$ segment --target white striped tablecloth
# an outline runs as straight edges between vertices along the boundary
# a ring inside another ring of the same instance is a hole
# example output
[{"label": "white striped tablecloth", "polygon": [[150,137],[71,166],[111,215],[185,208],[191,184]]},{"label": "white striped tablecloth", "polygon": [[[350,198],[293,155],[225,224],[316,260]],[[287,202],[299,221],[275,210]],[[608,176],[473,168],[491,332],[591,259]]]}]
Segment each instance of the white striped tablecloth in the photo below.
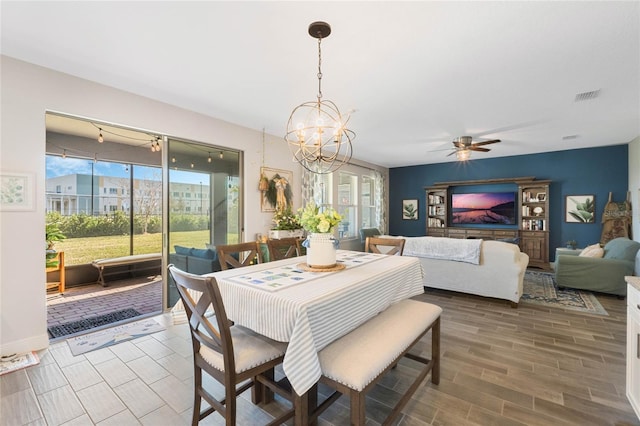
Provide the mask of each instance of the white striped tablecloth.
[{"label": "white striped tablecloth", "polygon": [[283,364],[283,369],[296,393],[303,396],[320,378],[321,372],[317,353],[330,343],[354,329],[392,304],[404,299],[423,293],[423,272],[419,260],[414,257],[380,255],[380,259],[363,265],[335,272],[325,272],[321,278],[274,292],[234,282],[229,278],[252,271],[264,270],[287,264],[296,264],[307,261],[304,256],[213,273],[218,282],[227,314],[234,322],[277,341],[289,342]]}]

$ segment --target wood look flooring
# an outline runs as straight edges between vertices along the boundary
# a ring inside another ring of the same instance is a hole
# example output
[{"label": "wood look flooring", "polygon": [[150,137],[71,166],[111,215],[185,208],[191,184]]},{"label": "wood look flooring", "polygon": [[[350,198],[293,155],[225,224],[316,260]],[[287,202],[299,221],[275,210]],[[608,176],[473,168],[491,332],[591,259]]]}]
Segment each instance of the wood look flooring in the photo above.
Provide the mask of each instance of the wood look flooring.
[{"label": "wood look flooring", "polygon": [[[417,298],[443,307],[441,343],[441,381],[437,387],[426,380],[396,423],[402,425],[640,425],[625,395],[626,302],[613,296],[597,295],[610,316],[592,315],[522,303],[517,309],[510,308],[508,302],[437,290],[429,290]],[[41,364],[0,377],[0,425],[190,425],[192,398],[191,348],[186,323],[164,331],[79,356],[72,356],[65,341],[57,342],[41,354]],[[414,367],[411,360],[404,360],[367,395],[368,425],[378,425],[409,382]],[[288,407],[281,399],[259,408],[250,403],[250,391],[239,399],[238,425],[262,425]],[[343,396],[319,418],[319,425],[348,425],[348,400]],[[222,425],[221,417],[213,413],[201,424]],[[430,353],[428,334],[420,350]],[[171,319],[166,313],[157,319],[168,325]],[[217,385],[209,379],[208,386],[215,389]]]}]

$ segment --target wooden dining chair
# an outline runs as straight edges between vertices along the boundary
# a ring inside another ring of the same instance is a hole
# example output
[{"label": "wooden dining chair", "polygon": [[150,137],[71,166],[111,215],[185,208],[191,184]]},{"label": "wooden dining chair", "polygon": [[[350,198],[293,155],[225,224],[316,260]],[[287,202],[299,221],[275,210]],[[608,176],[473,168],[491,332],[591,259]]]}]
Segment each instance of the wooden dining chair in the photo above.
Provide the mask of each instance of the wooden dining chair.
[{"label": "wooden dining chair", "polygon": [[365,252],[392,255],[398,255],[402,256],[404,248],[405,243],[405,239],[401,238],[368,237],[367,236],[365,243]]},{"label": "wooden dining chair", "polygon": [[[186,311],[192,339],[194,374],[194,400],[192,425],[196,425],[203,419],[212,413],[217,412],[225,418],[225,422],[228,426],[236,424],[236,401],[238,396],[251,387],[253,403],[270,402],[272,395],[271,390],[294,404],[292,392],[280,387],[274,380],[274,367],[282,363],[287,343],[277,342],[232,323],[227,317],[216,279],[188,273],[169,264],[168,270],[176,285]],[[219,400],[213,397],[203,386],[203,371],[222,384],[225,390],[224,398]],[[268,425],[280,424],[295,415],[293,406]],[[201,412],[201,405],[203,399],[211,406]],[[212,305],[214,315],[209,314]]]},{"label": "wooden dining chair", "polygon": [[288,258],[296,257],[301,255],[301,244],[299,238],[285,238],[281,239],[269,239],[267,242],[269,252],[269,256],[271,261],[280,260]]},{"label": "wooden dining chair", "polygon": [[250,264],[262,263],[262,258],[259,243],[253,241],[238,244],[218,245],[216,247],[220,264],[222,270],[232,269],[252,265]]}]

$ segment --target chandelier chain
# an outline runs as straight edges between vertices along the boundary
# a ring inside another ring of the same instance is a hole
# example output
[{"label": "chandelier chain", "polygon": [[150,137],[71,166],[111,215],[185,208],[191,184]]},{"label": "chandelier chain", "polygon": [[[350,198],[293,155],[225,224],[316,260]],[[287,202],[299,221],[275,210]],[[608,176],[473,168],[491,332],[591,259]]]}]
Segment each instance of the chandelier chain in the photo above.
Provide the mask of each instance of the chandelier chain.
[{"label": "chandelier chain", "polygon": [[322,38],[318,38],[318,71],[317,75],[318,79],[318,93],[317,97],[319,101],[322,99],[321,80],[323,75],[321,69],[321,42]]}]

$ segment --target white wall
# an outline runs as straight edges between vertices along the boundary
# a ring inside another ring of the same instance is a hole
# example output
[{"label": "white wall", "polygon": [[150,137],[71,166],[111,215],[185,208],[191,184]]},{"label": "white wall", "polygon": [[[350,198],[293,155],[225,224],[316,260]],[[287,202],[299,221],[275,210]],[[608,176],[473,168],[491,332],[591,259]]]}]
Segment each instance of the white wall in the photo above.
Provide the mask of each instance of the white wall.
[{"label": "white wall", "polygon": [[[28,172],[36,176],[36,209],[28,212],[0,212],[0,354],[5,355],[47,347],[45,276],[43,254],[44,244],[45,190],[45,114],[47,110],[85,117],[201,142],[243,150],[245,155],[245,240],[253,239],[256,233],[265,233],[271,225],[272,213],[260,213],[258,182],[262,156],[262,132],[249,129],[142,97],[6,57],[1,55],[0,171]],[[292,162],[290,153],[281,136],[266,135],[264,163],[269,167],[294,171],[293,193],[300,194],[300,167]],[[283,111],[283,133],[289,111]],[[300,196],[294,196],[295,207],[300,206]]]}]

